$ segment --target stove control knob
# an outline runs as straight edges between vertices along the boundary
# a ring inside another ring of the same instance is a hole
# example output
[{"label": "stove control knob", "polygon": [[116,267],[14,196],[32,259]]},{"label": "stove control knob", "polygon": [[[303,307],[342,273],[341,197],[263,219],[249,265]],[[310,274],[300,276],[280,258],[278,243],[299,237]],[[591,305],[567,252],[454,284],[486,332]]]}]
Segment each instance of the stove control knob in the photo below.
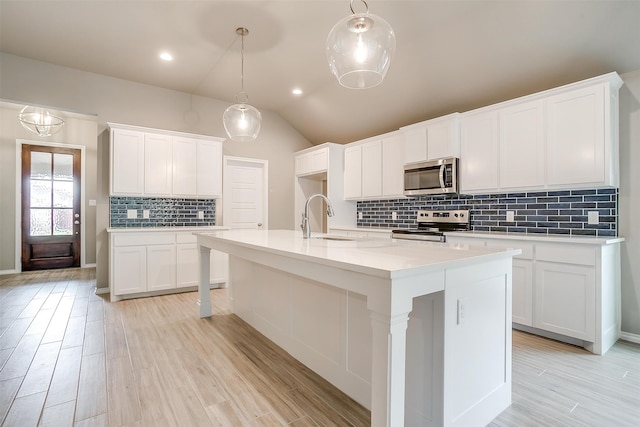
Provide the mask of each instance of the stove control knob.
[{"label": "stove control knob", "polygon": [[458,213],[455,213],[454,216],[457,217],[459,216]]}]

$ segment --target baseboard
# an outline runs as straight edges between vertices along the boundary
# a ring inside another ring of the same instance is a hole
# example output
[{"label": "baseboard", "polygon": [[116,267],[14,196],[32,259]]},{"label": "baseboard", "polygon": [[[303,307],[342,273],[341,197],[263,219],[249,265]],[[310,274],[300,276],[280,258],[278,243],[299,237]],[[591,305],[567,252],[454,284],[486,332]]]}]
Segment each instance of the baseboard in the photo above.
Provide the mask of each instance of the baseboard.
[{"label": "baseboard", "polygon": [[638,344],[640,344],[640,335],[631,333],[625,332],[622,331],[619,338],[626,341],[632,342]]},{"label": "baseboard", "polygon": [[95,290],[95,294],[98,295],[109,294],[110,292],[110,291],[109,287],[96,287]]},{"label": "baseboard", "polygon": [[87,263],[81,268],[96,268],[96,263]]},{"label": "baseboard", "polygon": [[15,270],[0,270],[0,275],[16,274],[21,272],[20,271],[13,269]]}]

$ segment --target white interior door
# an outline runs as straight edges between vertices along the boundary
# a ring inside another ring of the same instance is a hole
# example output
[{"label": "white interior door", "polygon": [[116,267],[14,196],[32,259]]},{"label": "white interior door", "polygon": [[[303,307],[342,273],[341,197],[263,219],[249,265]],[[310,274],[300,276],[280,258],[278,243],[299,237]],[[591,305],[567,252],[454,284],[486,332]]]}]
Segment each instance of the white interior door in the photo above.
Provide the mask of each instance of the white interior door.
[{"label": "white interior door", "polygon": [[231,228],[268,229],[268,161],[264,160],[224,156],[223,201],[223,225]]}]

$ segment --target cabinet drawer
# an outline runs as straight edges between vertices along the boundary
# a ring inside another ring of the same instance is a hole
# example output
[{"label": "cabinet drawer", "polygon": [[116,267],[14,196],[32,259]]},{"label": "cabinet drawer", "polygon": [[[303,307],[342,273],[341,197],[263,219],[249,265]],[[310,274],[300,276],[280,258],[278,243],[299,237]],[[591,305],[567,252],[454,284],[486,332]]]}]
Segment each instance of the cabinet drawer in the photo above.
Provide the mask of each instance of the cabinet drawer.
[{"label": "cabinet drawer", "polygon": [[539,261],[544,261],[560,263],[595,266],[597,262],[597,254],[595,248],[576,245],[572,245],[560,244],[556,245],[544,244],[538,244],[536,247],[536,259]]},{"label": "cabinet drawer", "polygon": [[172,244],[175,243],[175,232],[149,232],[147,233],[141,232],[139,233],[129,233],[115,234],[112,236],[113,246],[127,246],[150,245]]},{"label": "cabinet drawer", "polygon": [[176,233],[176,243],[180,244],[185,243],[197,243],[197,236],[196,236],[191,232],[178,232],[180,233]]}]

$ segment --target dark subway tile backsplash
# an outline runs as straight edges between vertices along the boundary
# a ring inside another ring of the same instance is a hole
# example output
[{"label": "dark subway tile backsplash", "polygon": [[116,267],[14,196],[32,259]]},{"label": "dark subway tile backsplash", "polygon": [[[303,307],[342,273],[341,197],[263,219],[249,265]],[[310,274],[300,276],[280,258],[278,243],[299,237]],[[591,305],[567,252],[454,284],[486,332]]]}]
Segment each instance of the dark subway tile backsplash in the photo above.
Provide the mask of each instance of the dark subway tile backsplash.
[{"label": "dark subway tile backsplash", "polygon": [[[110,197],[110,228],[178,227],[191,226],[214,226],[216,214],[216,199],[208,199],[166,198],[135,197]],[[127,216],[128,210],[136,210],[136,218],[130,220]],[[149,211],[149,218],[142,218],[145,210]],[[198,212],[202,212],[203,219],[198,218]]]},{"label": "dark subway tile backsplash", "polygon": [[[483,231],[521,233],[533,233],[557,235],[606,236],[617,236],[618,208],[618,189],[583,189],[543,192],[471,195],[440,195],[378,201],[361,201],[357,203],[358,218],[357,227],[398,228],[412,228],[417,226],[416,215],[418,210],[453,210],[458,209],[470,211],[470,229],[474,231]],[[591,210],[599,213],[599,225],[588,224],[588,214]],[[514,211],[514,222],[506,222],[506,211]],[[396,212],[397,220],[392,220],[392,212]]]}]

